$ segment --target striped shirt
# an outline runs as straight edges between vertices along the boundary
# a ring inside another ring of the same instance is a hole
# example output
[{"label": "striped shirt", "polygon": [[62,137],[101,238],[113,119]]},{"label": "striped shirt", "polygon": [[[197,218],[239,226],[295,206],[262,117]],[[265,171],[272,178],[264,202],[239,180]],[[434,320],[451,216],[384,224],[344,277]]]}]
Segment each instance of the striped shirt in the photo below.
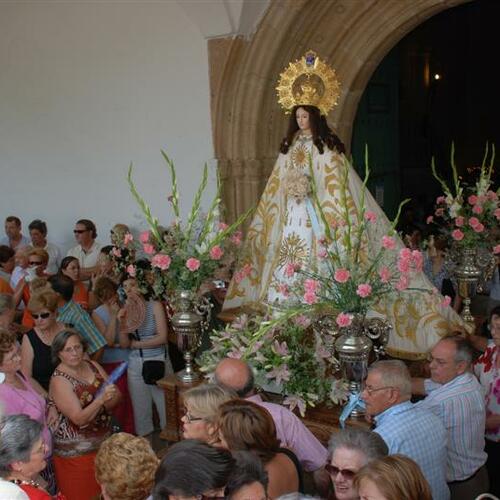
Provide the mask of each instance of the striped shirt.
[{"label": "striped shirt", "polygon": [[440,417],[448,433],[447,456],[447,482],[466,480],[476,473],[479,468],[485,464],[487,456],[484,450],[485,408],[483,392],[479,383],[472,373],[468,372],[458,376],[444,385],[438,384],[429,379],[425,380],[425,389],[428,396],[415,405],[420,408],[427,408]]},{"label": "striped shirt", "polygon": [[71,300],[58,310],[58,314],[57,321],[70,325],[77,331],[80,333],[88,345],[88,354],[92,354],[108,344],[98,329],[88,313],[72,300]]},{"label": "striped shirt", "polygon": [[375,417],[376,427],[374,431],[383,438],[389,449],[389,454],[402,454],[412,459],[417,463],[428,482],[432,491],[433,500],[449,500],[450,494],[446,481],[447,433],[439,417],[424,408],[417,408],[412,402],[407,401],[396,405],[387,409]]},{"label": "striped shirt", "polygon": [[[154,313],[154,306],[155,302],[150,300],[146,302],[146,311],[144,320],[140,327],[136,330],[135,338],[140,341],[147,340],[157,335],[156,323]],[[130,357],[140,357],[147,359],[161,357],[166,355],[166,345],[160,345],[160,346],[149,348],[135,349],[131,349]]]}]

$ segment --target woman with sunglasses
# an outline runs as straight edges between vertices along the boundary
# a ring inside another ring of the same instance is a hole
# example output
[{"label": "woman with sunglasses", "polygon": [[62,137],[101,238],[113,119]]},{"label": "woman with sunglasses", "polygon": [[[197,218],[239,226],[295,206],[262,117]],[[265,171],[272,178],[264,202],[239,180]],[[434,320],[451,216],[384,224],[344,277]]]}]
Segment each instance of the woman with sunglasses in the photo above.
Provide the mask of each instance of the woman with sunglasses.
[{"label": "woman with sunglasses", "polygon": [[53,431],[55,472],[58,485],[63,494],[70,499],[92,499],[100,493],[100,488],[95,478],[94,462],[99,447],[111,433],[111,421],[110,412],[120,401],[121,395],[116,386],[107,382],[108,377],[102,366],[86,357],[84,341],[78,332],[68,328],[57,335],[52,345],[52,362],[57,366],[51,378],[49,393],[59,413],[58,425]]},{"label": "woman with sunglasses", "polygon": [[346,428],[332,435],[329,444],[327,464],[325,466],[325,470],[330,476],[333,491],[329,498],[337,500],[358,500],[359,498],[357,491],[353,483],[356,473],[364,466],[373,460],[386,456],[388,453],[388,447],[382,438],[374,432],[361,429],[351,428]]},{"label": "woman with sunglasses", "polygon": [[29,378],[33,378],[45,391],[48,391],[50,378],[54,370],[51,358],[51,349],[52,343],[57,334],[65,329],[65,324],[56,321],[59,298],[57,294],[49,289],[45,289],[33,295],[28,304],[28,308],[34,321],[34,327],[23,336],[21,351],[21,360],[22,370],[25,376]]},{"label": "woman with sunglasses", "polygon": [[46,399],[34,386],[31,379],[21,373],[21,357],[15,333],[0,330],[0,370],[6,378],[0,385],[0,402],[4,415],[11,415],[24,414],[37,421],[42,427],[42,437],[45,448],[45,460],[48,464],[42,475],[48,483],[48,490],[55,493],[55,479],[51,463],[52,445],[52,438],[48,427],[57,420],[57,412],[54,407],[47,408]]},{"label": "woman with sunglasses", "polygon": [[77,258],[72,256],[68,256],[63,258],[58,272],[72,279],[74,284],[74,290],[72,300],[77,304],[78,304],[85,310],[89,310],[89,292],[86,286],[80,279],[80,264]]}]

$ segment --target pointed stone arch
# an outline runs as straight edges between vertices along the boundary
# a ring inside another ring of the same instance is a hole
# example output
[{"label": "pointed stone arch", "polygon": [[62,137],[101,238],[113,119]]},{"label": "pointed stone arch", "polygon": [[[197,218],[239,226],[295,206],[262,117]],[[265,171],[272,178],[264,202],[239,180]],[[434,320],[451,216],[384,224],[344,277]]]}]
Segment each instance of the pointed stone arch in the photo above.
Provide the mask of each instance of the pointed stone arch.
[{"label": "pointed stone arch", "polygon": [[359,101],[371,76],[385,55],[408,33],[429,18],[445,10],[471,0],[274,0],[270,5],[251,41],[240,38],[209,40],[209,47],[214,147],[224,185],[223,196],[230,220],[257,202],[276,159],[278,146],[286,128],[286,118],[277,103],[275,88],[279,74],[288,63],[302,56],[306,50],[312,49],[333,65],[342,84],[342,91],[338,106],[330,114],[329,121],[349,149],[353,123]]}]

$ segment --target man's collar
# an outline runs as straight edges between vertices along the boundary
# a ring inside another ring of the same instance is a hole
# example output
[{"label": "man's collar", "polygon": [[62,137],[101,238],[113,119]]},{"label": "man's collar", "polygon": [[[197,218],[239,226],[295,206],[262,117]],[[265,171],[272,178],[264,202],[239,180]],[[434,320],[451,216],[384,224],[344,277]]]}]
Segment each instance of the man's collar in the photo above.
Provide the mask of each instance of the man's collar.
[{"label": "man's collar", "polygon": [[394,405],[388,408],[379,414],[374,417],[374,420],[378,426],[383,419],[397,414],[402,413],[413,407],[413,403],[409,400]]}]

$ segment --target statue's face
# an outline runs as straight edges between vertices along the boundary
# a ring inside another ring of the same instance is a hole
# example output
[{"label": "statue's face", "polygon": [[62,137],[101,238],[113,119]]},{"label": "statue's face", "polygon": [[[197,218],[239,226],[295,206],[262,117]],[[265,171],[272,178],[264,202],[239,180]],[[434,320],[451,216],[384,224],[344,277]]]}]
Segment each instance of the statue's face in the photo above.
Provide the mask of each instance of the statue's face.
[{"label": "statue's face", "polygon": [[296,118],[298,126],[301,131],[305,131],[309,132],[310,130],[309,113],[304,109],[300,107],[296,110]]}]

